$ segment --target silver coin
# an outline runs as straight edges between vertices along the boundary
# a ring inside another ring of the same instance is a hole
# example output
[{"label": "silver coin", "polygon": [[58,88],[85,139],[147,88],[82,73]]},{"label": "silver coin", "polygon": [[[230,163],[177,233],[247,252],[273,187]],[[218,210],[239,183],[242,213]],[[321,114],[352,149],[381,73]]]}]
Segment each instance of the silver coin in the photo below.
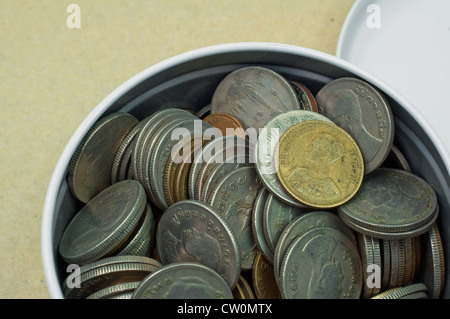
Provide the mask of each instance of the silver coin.
[{"label": "silver coin", "polygon": [[293,206],[307,207],[290,196],[282,186],[277,174],[277,166],[278,161],[274,158],[278,156],[278,143],[279,139],[289,128],[298,123],[310,120],[322,120],[330,122],[332,121],[319,113],[303,110],[292,110],[275,116],[266,123],[258,136],[257,142],[255,146],[255,151],[256,167],[261,180],[264,184],[277,198],[286,203]]},{"label": "silver coin", "polygon": [[134,291],[132,299],[233,299],[233,294],[227,282],[216,272],[210,268],[198,263],[190,263],[185,262],[181,263],[171,264],[163,267],[144,278],[139,286]]},{"label": "silver coin", "polygon": [[411,173],[412,171],[411,167],[407,160],[403,154],[398,147],[394,144],[393,143],[391,150],[388,155],[385,161],[383,162],[382,167],[386,167],[402,169],[406,171]]},{"label": "silver coin", "polygon": [[157,245],[162,263],[166,265],[170,263],[183,262],[196,262],[207,266],[216,271],[227,281],[231,288],[235,286],[239,277],[241,269],[240,252],[238,244],[234,234],[227,222],[215,212],[213,208],[205,203],[193,200],[184,200],[171,205],[162,215],[157,228],[156,237]]},{"label": "silver coin", "polygon": [[208,115],[210,114],[211,110],[211,104],[209,104],[203,107],[195,113],[196,116],[202,119]]},{"label": "silver coin", "polygon": [[377,295],[372,298],[373,299],[398,299],[406,297],[409,295],[414,294],[420,292],[426,292],[427,288],[425,284],[420,282],[406,286],[402,287],[400,287],[392,288]]},{"label": "silver coin", "polygon": [[111,172],[114,159],[122,141],[129,132],[138,122],[136,118],[130,114],[117,112],[104,117],[96,122],[87,133],[82,140],[76,150],[69,164],[68,179],[69,186],[72,193],[81,202],[86,203],[96,195],[111,185]]},{"label": "silver coin", "polygon": [[88,296],[86,299],[103,299],[115,297],[122,294],[127,293],[132,293],[141,282],[139,281],[135,281],[137,282],[130,282],[122,283],[110,286],[102,289]]},{"label": "silver coin", "polygon": [[203,186],[199,189],[200,197],[200,201],[208,202],[211,192],[215,186],[215,184],[226,176],[233,171],[241,167],[250,166],[254,164],[250,163],[250,158],[247,156],[236,155],[232,160],[232,162],[228,161],[218,164],[209,170],[203,181]]},{"label": "silver coin", "polygon": [[443,245],[438,226],[439,225],[435,224],[433,226],[427,234],[422,235],[422,249],[421,268],[417,279],[426,284],[429,297],[434,299],[438,299],[442,293],[445,282],[445,265]]},{"label": "silver coin", "polygon": [[294,240],[285,254],[280,273],[280,290],[284,299],[356,299],[360,297],[363,282],[361,261],[356,244],[338,229],[326,227],[319,227],[311,230]]},{"label": "silver coin", "polygon": [[[173,149],[177,144],[186,140],[190,140],[196,129],[196,121],[191,119],[180,120],[177,122],[172,122],[167,129],[162,129],[162,134],[159,135],[151,151],[150,156],[146,157],[146,166],[148,169],[148,179],[150,183],[150,190],[153,195],[154,202],[156,206],[163,210],[167,209],[169,205],[168,204],[164,194],[163,182],[164,174],[164,169]],[[177,129],[181,129],[182,135],[177,135],[175,139],[171,134]],[[206,123],[202,127],[202,131],[212,126]]]},{"label": "silver coin", "polygon": [[315,228],[324,227],[336,228],[342,232],[356,244],[356,239],[352,231],[335,213],[326,211],[313,211],[299,216],[289,223],[281,233],[275,249],[273,261],[274,271],[276,279],[279,280],[281,275],[280,270],[283,259],[291,243],[298,237]]},{"label": "silver coin", "polygon": [[258,66],[250,66],[236,70],[225,77],[218,85],[213,95],[211,103],[211,113],[227,113],[238,119],[242,124],[245,130],[252,128],[257,130],[265,125],[266,122],[277,114],[285,112],[289,110],[300,109],[300,105],[295,92],[288,81],[284,79],[281,75],[269,69]]},{"label": "silver coin", "polygon": [[319,112],[329,118],[339,126],[345,130],[354,138],[360,149],[364,159],[365,174],[372,172],[382,164],[386,158],[392,146],[394,135],[394,121],[392,112],[387,101],[381,93],[368,83],[356,78],[343,77],[332,81],[325,85],[316,95],[316,101],[318,105]]},{"label": "silver coin", "polygon": [[297,217],[310,211],[310,209],[295,207],[289,205],[284,203],[279,200],[271,193],[266,200],[263,217],[263,228],[265,237],[270,248],[274,253],[276,245],[281,234],[285,227],[293,220]]},{"label": "silver coin", "polygon": [[340,217],[351,227],[367,235],[379,238],[390,239],[404,237],[413,237],[428,231],[432,225],[433,220],[437,218],[437,197],[432,187],[420,177],[402,170],[384,168],[380,168],[365,177],[359,190],[355,196],[347,202],[337,208]]},{"label": "silver coin", "polygon": [[[376,282],[372,282],[371,285],[368,285],[369,276],[373,276],[373,272],[367,271],[368,266],[375,265],[381,268],[381,258],[380,251],[379,240],[369,236],[357,232],[356,236],[360,255],[361,259],[364,276],[364,284],[362,289],[361,298],[367,299],[379,293],[381,288],[381,281],[379,286]],[[377,280],[377,278],[374,279]]]},{"label": "silver coin", "polygon": [[255,199],[252,212],[252,216],[251,220],[253,237],[256,244],[258,248],[269,263],[273,265],[274,254],[270,248],[268,244],[264,235],[263,224],[263,218],[265,203],[270,193],[265,187],[262,187],[258,193],[257,197]]},{"label": "silver coin", "polygon": [[221,216],[227,221],[235,235],[241,252],[241,269],[251,269],[257,253],[257,247],[253,237],[251,223],[251,214],[254,202],[259,190],[262,186],[255,168],[252,166],[247,166],[236,169],[220,181],[212,191],[208,202],[217,212]]}]

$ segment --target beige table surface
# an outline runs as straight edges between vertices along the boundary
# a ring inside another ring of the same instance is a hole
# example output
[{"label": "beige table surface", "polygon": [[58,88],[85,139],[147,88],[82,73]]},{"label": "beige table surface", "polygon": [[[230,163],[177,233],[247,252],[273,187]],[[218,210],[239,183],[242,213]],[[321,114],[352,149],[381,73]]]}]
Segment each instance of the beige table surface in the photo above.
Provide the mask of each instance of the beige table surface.
[{"label": "beige table surface", "polygon": [[[41,218],[46,191],[54,168],[66,144],[81,122],[101,100],[122,83],[149,66],[180,53],[201,47],[230,42],[256,41],[286,43],[319,50],[334,55],[341,27],[355,0],[118,0],[110,1],[100,0],[0,0],[0,9],[0,237],[0,299],[49,298],[41,260]],[[81,28],[68,28],[66,21],[70,14],[65,10],[73,2],[81,7]]]}]

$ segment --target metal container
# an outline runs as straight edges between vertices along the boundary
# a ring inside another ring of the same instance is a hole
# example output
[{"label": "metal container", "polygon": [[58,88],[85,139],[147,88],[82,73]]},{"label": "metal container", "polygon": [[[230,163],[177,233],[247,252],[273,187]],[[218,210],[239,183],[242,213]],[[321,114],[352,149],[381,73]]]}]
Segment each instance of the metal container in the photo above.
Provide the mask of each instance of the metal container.
[{"label": "metal container", "polygon": [[[307,85],[314,95],[320,88],[331,80],[341,77],[358,77],[374,85],[386,96],[394,114],[396,127],[395,144],[400,148],[412,167],[413,172],[426,180],[436,191],[440,207],[439,223],[445,254],[450,247],[450,199],[450,158],[443,145],[431,126],[407,100],[374,76],[343,60],[321,52],[290,45],[270,43],[249,43],[226,44],[203,48],[181,54],[152,66],[128,80],[111,93],[98,105],[91,112],[78,128],[67,144],[55,168],[48,188],[43,211],[41,243],[43,265],[49,293],[52,298],[64,298],[61,287],[63,279],[67,276],[66,265],[58,253],[58,245],[63,232],[69,221],[81,207],[71,194],[67,180],[69,162],[76,148],[93,124],[100,118],[116,111],[125,111],[135,116],[140,120],[154,112],[162,105],[190,105],[197,110],[210,103],[213,92],[221,80],[229,73],[241,67],[252,65],[259,65],[273,69],[291,80],[296,80]],[[450,298],[449,275],[447,277],[442,298]],[[446,262],[446,274],[450,263]]]}]

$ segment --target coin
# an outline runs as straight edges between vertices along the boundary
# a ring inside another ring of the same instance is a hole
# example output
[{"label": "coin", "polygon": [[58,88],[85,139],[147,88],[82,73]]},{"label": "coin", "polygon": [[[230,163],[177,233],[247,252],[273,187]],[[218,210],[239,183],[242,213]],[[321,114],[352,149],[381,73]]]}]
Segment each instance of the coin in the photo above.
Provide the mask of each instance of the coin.
[{"label": "coin", "polygon": [[211,192],[208,203],[212,206],[215,211],[227,221],[235,235],[241,252],[241,269],[251,269],[257,252],[257,247],[253,237],[251,223],[251,213],[253,208],[253,204],[259,190],[262,186],[255,168],[252,166],[246,166],[235,170],[221,180]]},{"label": "coin", "polygon": [[297,217],[310,211],[310,209],[307,209],[296,207],[291,206],[282,202],[276,198],[273,194],[269,194],[266,200],[264,208],[263,219],[263,228],[266,241],[273,253],[275,250],[275,248],[281,233],[284,229],[291,221]]},{"label": "coin", "polygon": [[258,252],[253,266],[252,273],[253,284],[255,291],[255,293],[258,299],[281,299],[281,295],[274,276],[273,267],[265,258],[261,252]]},{"label": "coin", "polygon": [[81,265],[92,262],[114,252],[130,236],[140,220],[145,208],[146,202],[146,197],[143,188],[137,181],[131,180],[126,180],[117,183],[110,186],[90,200],[74,217],[65,229],[60,241],[59,252],[66,262]]},{"label": "coin", "polygon": [[275,163],[278,156],[278,149],[277,147],[279,139],[289,128],[298,123],[310,120],[322,120],[331,122],[329,119],[322,115],[314,112],[302,110],[292,110],[275,116],[266,123],[259,134],[255,148],[256,167],[261,180],[264,184],[277,198],[290,205],[295,206],[305,207],[291,196],[282,186],[277,174],[278,168]]},{"label": "coin", "polygon": [[407,171],[411,173],[412,171],[411,167],[407,160],[403,154],[397,146],[393,144],[391,150],[388,155],[385,161],[383,162],[382,167],[395,168],[402,169]]},{"label": "coin", "polygon": [[309,89],[303,84],[297,81],[290,81],[290,82],[294,89],[298,97],[301,109],[316,112],[318,112],[318,108],[317,103],[315,100],[315,98]]},{"label": "coin", "polygon": [[343,233],[337,229],[326,227],[320,227],[311,230],[303,235],[296,238],[290,246],[286,253],[281,267],[280,290],[284,299],[355,299],[360,297],[363,282],[361,260],[356,245]]},{"label": "coin", "polygon": [[159,253],[161,260],[164,265],[177,262],[197,262],[205,265],[216,271],[227,281],[231,288],[235,286],[241,271],[240,252],[239,247],[233,232],[227,222],[215,212],[213,208],[205,203],[193,200],[184,200],[176,203],[169,207],[160,218],[156,234],[156,239]]},{"label": "coin", "polygon": [[245,138],[245,130],[239,120],[229,114],[225,113],[214,113],[207,116],[202,120],[207,123],[208,123],[214,127],[218,128],[224,136],[228,135],[232,135],[239,136]]},{"label": "coin", "polygon": [[322,87],[316,96],[319,112],[329,118],[346,131],[353,137],[360,148],[364,159],[365,174],[368,174],[380,166],[384,161],[391,149],[394,136],[394,121],[392,112],[387,101],[381,93],[371,85],[366,82],[356,78],[343,77],[332,81]]},{"label": "coin", "polygon": [[315,228],[324,227],[336,228],[342,232],[356,244],[356,240],[352,230],[344,223],[342,221],[335,213],[327,211],[313,211],[301,215],[297,217],[287,225],[280,235],[279,239],[276,245],[274,255],[273,261],[275,277],[279,280],[281,274],[280,270],[283,259],[291,243],[298,237]]},{"label": "coin", "polygon": [[438,299],[442,293],[445,282],[445,262],[443,245],[438,226],[435,223],[432,228],[426,234],[422,235],[422,265],[420,272],[417,279],[426,284],[429,297],[434,299]]},{"label": "coin", "polygon": [[117,112],[104,117],[99,120],[91,127],[78,146],[69,164],[68,181],[71,192],[81,202],[86,203],[96,195],[106,188],[111,185],[111,172],[115,156],[119,148],[122,141],[129,132],[138,122],[135,117],[127,113],[121,113]]},{"label": "coin", "polygon": [[[414,294],[418,292],[426,292],[427,288],[425,284],[420,282],[419,283],[415,283],[407,286],[393,288],[383,292],[371,298],[374,299],[397,299],[405,297],[409,295]],[[422,297],[422,294],[418,296]]]},{"label": "coin", "polygon": [[275,115],[293,109],[301,109],[295,92],[287,80],[283,78],[280,74],[269,69],[259,66],[250,66],[238,69],[227,75],[219,84],[214,92],[211,103],[211,113],[227,113],[238,119],[242,124],[245,130],[249,128],[257,129],[263,127],[265,123]]},{"label": "coin", "polygon": [[216,272],[204,265],[197,263],[182,262],[163,266],[163,267],[144,278],[141,283],[135,290],[131,299],[233,299],[232,292],[226,281]]},{"label": "coin", "polygon": [[[359,252],[361,257],[362,267],[364,271],[364,283],[361,295],[362,298],[366,299],[371,297],[379,293],[381,288],[381,259],[380,251],[379,240],[369,236],[359,233],[356,234],[358,244]],[[372,265],[378,266],[380,270],[380,274],[375,272],[375,274],[371,271],[367,271],[369,266],[374,266]],[[369,280],[374,280],[369,283]],[[378,279],[380,282],[377,282]]]},{"label": "coin", "polygon": [[436,194],[431,186],[420,177],[402,170],[385,168],[380,168],[366,176],[358,192],[351,200],[337,208],[340,217],[353,229],[368,235],[379,238],[392,239],[415,237],[429,230],[438,214]]},{"label": "coin", "polygon": [[141,281],[150,273],[158,269],[162,266],[151,258],[139,256],[116,256],[101,259],[97,261],[80,267],[79,286],[71,286],[69,280],[72,280],[69,276],[64,280],[63,289],[65,297],[69,299],[83,299],[105,288],[124,283]]},{"label": "coin", "polygon": [[320,208],[327,208],[336,207],[346,202],[355,195],[361,185],[364,173],[364,165],[360,150],[349,134],[334,124],[323,121],[311,120],[296,124],[287,130],[282,136],[279,142],[279,166],[277,173],[283,187],[297,200],[309,206]]},{"label": "coin", "polygon": [[254,293],[253,292],[250,286],[244,277],[241,275],[234,289],[233,290],[233,295],[234,299],[255,299]]},{"label": "coin", "polygon": [[253,238],[259,250],[264,256],[269,263],[273,264],[274,255],[268,244],[264,235],[263,224],[263,218],[265,203],[270,193],[264,186],[259,191],[256,197],[253,205],[252,216],[251,220],[252,228]]},{"label": "coin", "polygon": [[109,286],[94,293],[88,296],[86,299],[105,299],[113,297],[129,292],[133,292],[135,289],[140,283],[140,281],[135,281],[137,282],[130,282],[122,283],[115,285]]}]

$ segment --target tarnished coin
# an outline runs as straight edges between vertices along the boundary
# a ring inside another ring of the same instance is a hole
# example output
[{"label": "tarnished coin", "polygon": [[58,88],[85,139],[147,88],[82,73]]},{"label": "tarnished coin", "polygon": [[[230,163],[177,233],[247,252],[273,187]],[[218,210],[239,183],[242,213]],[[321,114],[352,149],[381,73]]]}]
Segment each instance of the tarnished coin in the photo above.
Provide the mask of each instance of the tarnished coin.
[{"label": "tarnished coin", "polygon": [[438,226],[434,224],[430,231],[421,236],[422,242],[422,262],[419,275],[418,273],[419,280],[427,285],[427,292],[430,298],[438,299],[442,292],[445,282],[445,265],[443,245]]},{"label": "tarnished coin", "polygon": [[69,165],[68,180],[69,186],[72,193],[76,198],[84,203],[86,203],[96,195],[111,185],[111,171],[116,154],[123,140],[133,127],[138,124],[138,120],[130,114],[117,112],[104,117],[96,122],[84,137],[76,149]]},{"label": "tarnished coin", "polygon": [[151,258],[140,256],[115,256],[101,259],[95,262],[81,266],[77,285],[74,285],[73,279],[69,275],[64,281],[63,286],[64,296],[69,299],[83,299],[101,290],[120,284],[135,282],[139,282],[152,272],[163,266],[155,260]]},{"label": "tarnished coin", "polygon": [[199,263],[187,262],[182,262],[163,266],[163,267],[144,278],[139,286],[134,291],[132,299],[233,299],[233,294],[228,284],[219,274],[208,267]]},{"label": "tarnished coin", "polygon": [[234,299],[255,299],[254,293],[253,293],[252,289],[244,277],[241,275],[234,289],[233,290],[233,295]]},{"label": "tarnished coin", "polygon": [[255,293],[258,299],[281,299],[281,295],[274,276],[273,267],[265,258],[261,252],[258,252],[253,266],[252,273],[253,284],[255,291]]},{"label": "tarnished coin", "polygon": [[269,194],[264,207],[263,220],[263,228],[267,243],[272,251],[273,252],[275,251],[275,247],[282,232],[289,223],[297,217],[310,211],[310,209],[295,207],[289,205],[282,202],[276,198],[273,194]]},{"label": "tarnished coin", "polygon": [[356,244],[356,240],[352,230],[344,223],[342,221],[335,213],[327,211],[313,211],[300,215],[287,225],[280,235],[279,239],[275,248],[273,263],[275,275],[278,281],[281,275],[280,270],[283,259],[291,243],[298,237],[303,235],[314,228],[328,227],[337,229],[343,233]]},{"label": "tarnished coin", "polygon": [[295,81],[290,81],[290,82],[294,89],[298,97],[300,103],[300,107],[302,110],[306,110],[316,112],[318,112],[318,107],[315,98],[309,89],[303,84],[299,82]]},{"label": "tarnished coin", "polygon": [[254,202],[259,190],[262,186],[255,168],[251,166],[239,168],[232,172],[221,180],[212,191],[208,202],[217,213],[227,221],[235,235],[239,245],[241,254],[241,269],[251,269],[257,252],[257,247],[252,234],[251,217]]},{"label": "tarnished coin", "polygon": [[184,200],[174,204],[167,209],[161,217],[157,228],[156,237],[158,249],[161,260],[164,265],[171,263],[182,262],[196,262],[207,266],[216,271],[227,281],[231,288],[235,286],[241,271],[240,252],[239,247],[234,234],[227,222],[215,212],[213,208],[205,203],[193,200]]},{"label": "tarnished coin", "polygon": [[245,130],[239,120],[231,115],[226,113],[214,113],[205,117],[203,120],[204,121],[214,127],[218,128],[221,132],[223,136],[229,135],[233,135],[238,136],[245,138]]},{"label": "tarnished coin", "polygon": [[394,135],[394,121],[392,112],[387,101],[381,93],[368,83],[356,78],[343,77],[332,81],[325,85],[316,95],[316,99],[320,113],[326,116],[349,133],[353,137],[360,148],[364,159],[365,174],[370,173],[381,165],[387,156],[392,146]]},{"label": "tarnished coin", "polygon": [[225,77],[218,85],[213,95],[211,103],[211,113],[227,113],[238,119],[242,124],[245,130],[252,128],[257,130],[265,125],[267,121],[277,114],[290,110],[297,109],[301,109],[295,92],[288,81],[279,74],[269,69],[258,66],[250,66],[236,70]]},{"label": "tarnished coin", "polygon": [[281,269],[280,290],[284,299],[356,299],[360,297],[363,282],[361,260],[355,243],[339,230],[327,227],[319,227],[311,230],[293,241],[284,258]]},{"label": "tarnished coin", "polygon": [[321,208],[329,208],[341,205],[354,196],[360,187],[364,174],[364,167],[362,155],[356,143],[345,131],[334,124],[324,121],[311,120],[296,124],[287,130],[282,136],[279,142],[279,167],[277,173],[283,187],[297,200],[309,206]]},{"label": "tarnished coin", "polygon": [[268,189],[278,198],[289,205],[295,206],[306,207],[291,196],[282,186],[277,174],[276,158],[278,157],[278,142],[281,136],[292,126],[301,122],[312,120],[321,120],[331,122],[329,119],[322,115],[314,112],[302,110],[292,110],[275,116],[266,123],[259,134],[255,149],[256,167],[261,180]]},{"label": "tarnished coin", "polygon": [[379,241],[378,239],[359,233],[357,233],[356,236],[360,255],[361,259],[363,272],[364,276],[364,283],[361,295],[361,298],[367,299],[379,293],[381,288],[381,272],[382,268]]},{"label": "tarnished coin", "polygon": [[420,177],[402,170],[385,168],[380,168],[366,176],[358,192],[351,200],[337,208],[339,215],[349,226],[358,231],[373,237],[388,239],[394,239],[414,237],[424,233],[430,229],[438,213],[436,194],[431,186]]},{"label": "tarnished coin", "polygon": [[90,263],[114,252],[129,238],[142,216],[147,203],[144,190],[140,183],[134,180],[125,180],[110,186],[90,200],[74,217],[65,229],[60,242],[59,248],[59,252],[66,262],[81,265]]}]

